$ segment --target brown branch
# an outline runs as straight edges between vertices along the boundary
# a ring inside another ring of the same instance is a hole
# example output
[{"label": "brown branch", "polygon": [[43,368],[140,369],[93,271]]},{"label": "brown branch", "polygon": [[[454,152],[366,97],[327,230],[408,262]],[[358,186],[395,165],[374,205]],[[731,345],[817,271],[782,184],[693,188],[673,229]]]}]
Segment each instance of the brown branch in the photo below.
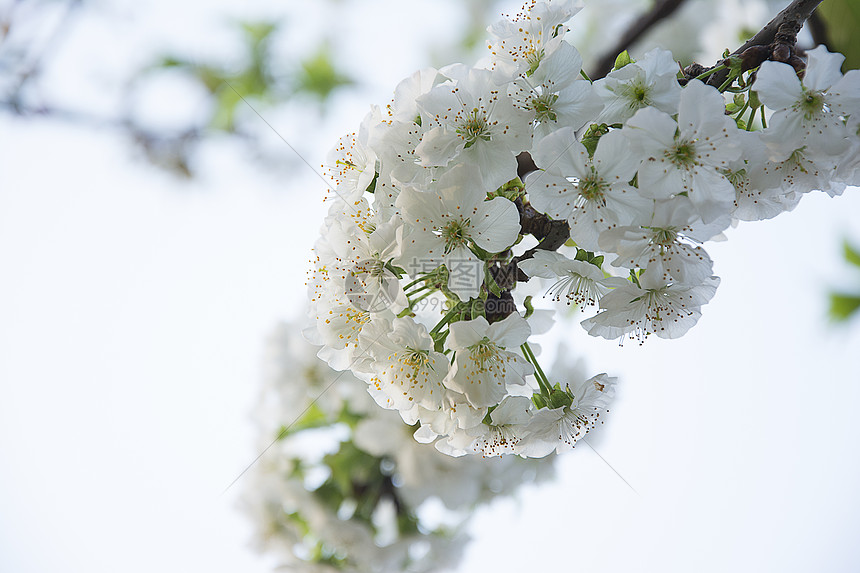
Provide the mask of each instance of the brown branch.
[{"label": "brown branch", "polygon": [[537,211],[528,202],[518,199],[514,202],[520,212],[521,235],[531,234],[539,241],[538,245],[526,251],[522,255],[515,257],[508,263],[491,267],[491,272],[496,283],[504,290],[511,290],[517,282],[527,282],[530,278],[518,268],[518,262],[532,258],[538,250],[545,250],[554,251],[561,247],[570,237],[570,229],[566,220],[555,220]]},{"label": "brown branch", "polygon": [[[798,62],[792,60],[797,57],[793,53],[797,34],[816,8],[824,0],[794,0],[753,37],[731,54],[740,56],[744,59],[743,64],[744,69],[753,69],[768,59],[790,63],[797,66]],[[728,78],[729,70],[722,70],[709,76],[707,83],[713,86],[720,86]]]},{"label": "brown branch", "polygon": [[630,26],[613,47],[605,53],[598,62],[593,70],[592,79],[597,79],[606,76],[613,68],[617,55],[630,47],[657,23],[671,15],[683,4],[684,0],[658,0],[652,9],[644,14]]},{"label": "brown branch", "polygon": [[[502,290],[501,297],[488,296],[487,302],[493,302],[493,308],[487,311],[488,320],[498,321],[516,311],[510,292],[518,282],[526,282],[530,278],[518,268],[518,263],[533,257],[538,250],[557,251],[570,237],[570,230],[567,221],[558,221],[538,212],[527,202],[517,198],[515,203],[520,213],[521,235],[531,234],[539,240],[539,244],[505,264],[494,264],[490,269],[492,276]],[[734,55],[742,55],[745,69],[752,69],[768,58],[790,63],[796,67],[803,64],[795,53],[796,36],[804,24],[823,0],[795,0],[751,39],[735,51]],[[670,15],[682,4],[684,0],[660,0],[653,9],[633,24],[610,52],[599,61],[592,78],[604,77],[613,67],[616,55],[631,45],[656,23]],[[531,157],[524,153],[518,156],[518,174],[522,178],[529,172],[536,169]],[[708,83],[720,86],[728,76],[728,71],[722,71],[709,76]],[[711,69],[694,64],[685,70],[688,79]]]}]

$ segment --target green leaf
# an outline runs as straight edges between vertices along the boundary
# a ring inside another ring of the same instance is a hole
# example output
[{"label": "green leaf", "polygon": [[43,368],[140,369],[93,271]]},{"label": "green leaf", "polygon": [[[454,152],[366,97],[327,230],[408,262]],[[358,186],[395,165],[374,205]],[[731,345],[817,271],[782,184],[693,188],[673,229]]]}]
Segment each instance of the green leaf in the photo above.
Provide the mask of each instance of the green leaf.
[{"label": "green leaf", "polygon": [[336,69],[333,60],[330,50],[325,44],[313,55],[301,63],[301,69],[295,80],[295,91],[306,93],[314,96],[322,102],[326,101],[333,91],[341,87],[353,84],[353,80]]},{"label": "green leaf", "polygon": [[290,426],[282,426],[277,435],[279,439],[281,439],[292,433],[300,432],[304,430],[322,427],[330,425],[332,421],[328,417],[324,411],[320,408],[316,402],[313,402],[299,419]]},{"label": "green leaf", "polygon": [[829,0],[820,5],[817,10],[826,27],[828,38],[828,48],[832,51],[837,51],[845,55],[846,59],[843,65],[843,70],[856,69],[860,68],[860,44],[857,40],[857,31],[860,27],[860,0]]},{"label": "green leaf", "polygon": [[627,50],[625,50],[618,55],[615,60],[613,71],[618,70],[629,64],[634,63],[634,60],[630,56]]},{"label": "green leaf", "polygon": [[489,265],[485,264],[485,284],[487,288],[491,293],[497,297],[501,296],[502,289],[497,283],[493,277]]},{"label": "green leaf", "polygon": [[342,442],[338,451],[323,457],[323,462],[332,471],[329,480],[343,498],[368,497],[357,495],[364,492],[359,490],[373,489],[373,486],[380,485],[385,478],[380,469],[380,459],[360,449],[351,441]]},{"label": "green leaf", "polygon": [[846,241],[843,246],[844,250],[844,254],[846,261],[855,266],[860,267],[860,250],[858,250],[853,247]]},{"label": "green leaf", "polygon": [[860,309],[860,295],[849,295],[838,293],[830,293],[830,316],[837,321],[844,321],[848,319]]}]

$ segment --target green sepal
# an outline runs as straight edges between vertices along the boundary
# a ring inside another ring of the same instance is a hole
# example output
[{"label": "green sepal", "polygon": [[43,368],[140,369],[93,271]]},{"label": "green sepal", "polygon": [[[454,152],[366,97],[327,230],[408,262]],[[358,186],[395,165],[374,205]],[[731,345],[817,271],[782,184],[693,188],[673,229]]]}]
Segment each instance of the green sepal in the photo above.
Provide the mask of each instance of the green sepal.
[{"label": "green sepal", "polygon": [[607,134],[610,128],[607,124],[592,124],[587,130],[584,135],[581,142],[586,148],[590,156],[593,156],[601,136]]},{"label": "green sepal", "polygon": [[730,55],[724,59],[724,64],[730,71],[730,77],[740,77],[742,73],[743,60],[740,55]]},{"label": "green sepal", "polygon": [[572,404],[573,398],[567,391],[561,389],[558,383],[552,388],[549,398],[549,407],[553,409],[563,407],[568,407]]},{"label": "green sepal", "polygon": [[576,245],[575,241],[571,238],[572,239],[567,239],[564,244],[564,246],[571,247],[576,247]]},{"label": "green sepal", "polygon": [[394,265],[391,261],[385,263],[384,267],[395,275],[399,279],[403,277],[406,273],[405,269]]},{"label": "green sepal", "polygon": [[486,261],[492,258],[493,254],[483,249],[473,242],[470,242],[470,250],[482,260]]},{"label": "green sepal", "polygon": [[379,176],[379,172],[375,172],[372,180],[368,186],[366,190],[369,193],[374,193],[377,182]]},{"label": "green sepal", "polygon": [[490,199],[497,197],[503,197],[513,202],[514,201],[525,193],[525,186],[519,177],[517,177],[503,185],[493,192],[489,193],[487,198]]},{"label": "green sepal", "polygon": [[527,319],[533,314],[535,310],[532,304],[532,295],[530,295],[525,298],[524,303],[524,307],[526,308],[526,312],[524,318]]},{"label": "green sepal", "polygon": [[634,60],[630,56],[627,50],[625,50],[616,57],[613,68],[613,71],[619,70],[629,64],[634,63]]},{"label": "green sepal", "polygon": [[729,114],[733,114],[745,107],[745,97],[743,93],[737,93],[734,97],[732,102],[726,104],[726,110]]},{"label": "green sepal", "polygon": [[602,264],[604,260],[604,255],[594,255],[596,253],[577,248],[577,253],[574,259],[575,260],[586,262],[594,265],[598,267],[598,268],[602,268]]},{"label": "green sepal", "polygon": [[532,401],[538,409],[546,408],[547,406],[546,400],[542,394],[536,393],[532,395]]},{"label": "green sepal", "polygon": [[491,417],[491,413],[498,407],[498,405],[494,405],[489,407],[487,413],[484,418],[483,417],[482,423],[488,425],[493,425]]},{"label": "green sepal", "polygon": [[489,264],[485,264],[484,268],[485,274],[485,284],[490,293],[500,298],[502,290],[493,277],[490,268]]}]

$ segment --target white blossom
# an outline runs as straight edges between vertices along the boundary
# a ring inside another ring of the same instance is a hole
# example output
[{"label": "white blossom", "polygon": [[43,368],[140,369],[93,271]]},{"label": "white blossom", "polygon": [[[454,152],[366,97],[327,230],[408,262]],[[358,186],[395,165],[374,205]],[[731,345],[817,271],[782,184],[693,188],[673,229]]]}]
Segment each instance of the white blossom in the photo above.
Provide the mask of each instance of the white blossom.
[{"label": "white blossom", "polygon": [[646,158],[638,172],[638,187],[644,195],[656,199],[666,199],[685,192],[707,224],[713,221],[732,208],[735,195],[733,185],[719,172],[731,161],[740,157],[741,147],[735,138],[736,124],[724,115],[724,100],[717,90],[693,79],[681,92],[677,123],[667,114],[651,107],[640,110],[628,122],[625,131],[634,148]]},{"label": "white blossom", "polygon": [[808,64],[802,82],[797,76],[793,67],[784,63],[767,61],[762,64],[758,72],[754,86],[762,102],[775,111],[771,118],[769,127],[762,136],[771,153],[771,159],[775,161],[785,160],[798,149],[807,147],[829,156],[838,155],[849,148],[843,118],[860,112],[860,71],[853,70],[843,76],[840,69],[845,56],[829,52],[823,45],[807,52]]},{"label": "white blossom", "polygon": [[558,252],[537,251],[532,258],[519,262],[518,267],[531,277],[538,277],[556,280],[546,293],[556,302],[560,301],[564,296],[568,304],[575,304],[584,306],[597,304],[601,297],[625,279],[610,278],[605,277],[599,266],[580,260],[572,260]]},{"label": "white blossom", "polygon": [[614,394],[614,386],[617,380],[604,374],[600,374],[573,388],[565,387],[572,402],[568,405],[537,410],[524,429],[524,436],[516,448],[519,454],[528,457],[544,457],[554,450],[561,454],[566,448],[574,446],[576,442],[584,437],[599,422]]},{"label": "white blossom", "polygon": [[525,385],[525,376],[533,373],[533,367],[520,355],[509,349],[516,349],[526,341],[531,333],[528,324],[519,314],[514,313],[502,320],[491,325],[483,317],[451,324],[446,346],[455,352],[455,358],[445,382],[446,386],[464,394],[469,403],[475,407],[483,407],[497,405],[507,393],[507,385]]},{"label": "white blossom", "polygon": [[602,136],[592,159],[585,148],[577,139],[572,128],[563,128],[539,141],[532,154],[536,164],[544,170],[528,174],[525,182],[530,201],[535,208],[555,219],[568,219],[571,237],[578,246],[590,250],[598,250],[598,237],[601,232],[619,225],[628,225],[652,203],[643,197],[630,183],[639,164],[632,158],[629,146],[621,131],[614,131]]},{"label": "white blossom", "polygon": [[582,79],[579,75],[583,61],[575,48],[566,42],[561,42],[553,52],[543,58],[538,68],[530,75],[524,75],[514,81],[512,95],[517,106],[533,114],[536,125],[535,132],[538,137],[543,137],[562,127],[569,127],[578,131],[602,109],[603,104],[590,83]]},{"label": "white blossom", "polygon": [[458,65],[443,68],[442,73],[451,78],[418,98],[417,105],[421,111],[422,125],[427,129],[415,151],[424,166],[449,166],[453,163],[467,164],[478,170],[487,188],[493,190],[516,177],[517,162],[515,156],[531,147],[531,115],[517,108],[507,92],[507,86],[496,86],[489,71]]},{"label": "white blossom", "polygon": [[632,282],[617,288],[603,297],[600,303],[601,312],[595,316],[582,321],[583,327],[593,336],[599,336],[610,340],[621,338],[627,335],[642,342],[651,334],[668,339],[682,337],[701,317],[701,306],[710,301],[719,283],[719,277],[709,277],[700,285],[687,285],[668,282],[653,273],[647,271],[638,277],[639,285]]},{"label": "white blossom", "polygon": [[567,30],[566,22],[582,9],[574,0],[550,0],[545,2],[532,2],[528,10],[514,18],[502,20],[489,27],[488,31],[493,38],[488,47],[492,57],[492,65],[497,83],[501,84],[521,75],[527,75],[537,69],[546,56],[562,44],[564,35]]},{"label": "white blossom", "polygon": [[594,82],[594,87],[598,95],[603,99],[604,108],[594,122],[611,124],[624,122],[634,115],[638,110],[649,107],[670,114],[676,114],[681,90],[676,79],[680,68],[669,51],[654,49],[645,54],[640,60],[613,71],[604,78]]},{"label": "white blossom", "polygon": [[487,193],[482,182],[475,172],[461,166],[448,172],[447,176],[428,192],[407,188],[402,191],[395,204],[403,211],[404,220],[412,231],[402,236],[402,253],[398,261],[407,270],[418,265],[429,270],[444,264],[449,272],[448,288],[463,300],[477,297],[484,277],[483,264],[472,249],[473,245],[491,253],[501,252],[515,242],[519,228],[519,217],[513,202],[499,196],[486,201]]}]

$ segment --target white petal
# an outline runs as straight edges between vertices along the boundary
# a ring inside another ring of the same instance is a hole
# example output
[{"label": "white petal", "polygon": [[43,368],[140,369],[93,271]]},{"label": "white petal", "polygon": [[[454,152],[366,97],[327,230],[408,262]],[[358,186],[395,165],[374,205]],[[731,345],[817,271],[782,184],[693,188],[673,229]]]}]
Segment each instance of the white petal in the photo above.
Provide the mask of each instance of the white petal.
[{"label": "white petal", "polygon": [[839,53],[832,53],[827,50],[825,46],[821,45],[807,52],[808,61],[803,83],[807,88],[816,91],[825,91],[838,82],[842,76],[841,67],[846,57]]},{"label": "white petal", "polygon": [[787,109],[799,101],[802,91],[801,83],[793,67],[787,64],[770,61],[765,61],[761,66],[757,74],[756,80],[753,86],[760,99],[765,105],[774,110]]},{"label": "white petal", "polygon": [[522,316],[515,312],[501,321],[494,323],[488,327],[486,335],[492,340],[502,346],[509,349],[514,349],[526,342],[531,333],[528,323]]},{"label": "white petal", "polygon": [[446,127],[439,127],[438,126],[429,130],[424,136],[415,151],[421,160],[421,164],[425,166],[445,166],[462,151],[465,143],[457,134]]},{"label": "white petal", "polygon": [[519,213],[514,203],[505,198],[496,197],[491,200],[483,202],[477,207],[477,211],[471,219],[472,227],[470,235],[478,246],[491,253],[501,252],[516,241],[520,228]]}]

